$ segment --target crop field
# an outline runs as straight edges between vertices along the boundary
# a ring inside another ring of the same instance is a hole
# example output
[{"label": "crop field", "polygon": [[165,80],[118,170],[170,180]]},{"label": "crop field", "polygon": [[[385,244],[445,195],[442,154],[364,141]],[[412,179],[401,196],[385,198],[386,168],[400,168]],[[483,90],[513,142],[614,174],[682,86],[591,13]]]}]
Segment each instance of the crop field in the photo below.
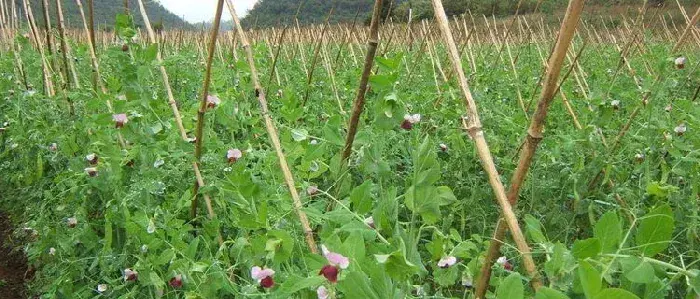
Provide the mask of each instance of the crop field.
[{"label": "crop field", "polygon": [[[2,289],[11,282],[0,277],[0,297],[11,298],[562,298],[700,298],[700,52],[700,8],[671,5],[686,21],[672,22],[654,8],[640,4],[632,16],[612,21],[582,12],[583,0],[572,0],[554,25],[537,14],[500,19],[470,14],[447,19],[440,0],[432,0],[436,19],[405,23],[386,21],[375,7],[370,23],[297,25],[242,30],[229,0],[219,0],[215,23],[208,31],[153,30],[148,22],[139,29],[132,15],[148,15],[142,4],[115,18],[112,31],[90,30],[90,24],[54,25],[48,33],[31,10],[12,19],[2,12],[0,67],[0,216],[10,218],[12,227],[0,240],[25,266],[19,275],[27,284],[13,295]],[[238,27],[230,32],[217,30],[221,15],[232,14]]]}]

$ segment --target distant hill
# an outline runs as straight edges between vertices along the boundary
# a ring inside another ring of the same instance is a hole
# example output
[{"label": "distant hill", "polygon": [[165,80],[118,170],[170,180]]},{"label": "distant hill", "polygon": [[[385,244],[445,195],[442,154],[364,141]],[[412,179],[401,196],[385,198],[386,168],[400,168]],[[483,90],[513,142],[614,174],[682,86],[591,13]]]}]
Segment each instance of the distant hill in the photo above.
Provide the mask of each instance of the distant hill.
[{"label": "distant hill", "polygon": [[[330,9],[335,8],[330,22],[351,22],[359,11],[358,22],[368,23],[374,0],[260,0],[242,21],[244,26],[248,28],[254,27],[261,28],[281,25],[287,22],[293,23],[295,15],[301,4],[298,17],[299,22],[303,24],[318,24],[324,21]],[[515,14],[520,0],[442,0],[447,16],[459,15],[469,12],[476,16],[484,15],[507,16]],[[394,22],[406,22],[411,9],[413,20],[429,19],[433,17],[433,11],[431,0],[384,0],[382,16],[386,17],[388,13]],[[518,14],[527,14],[536,11],[548,15],[565,10],[568,2],[564,0],[551,1],[531,0],[522,0]],[[639,7],[643,1],[637,0],[587,0],[586,7]],[[648,5],[652,7],[666,6],[673,11],[677,11],[676,0],[648,0]],[[697,0],[678,0],[683,5],[697,6]]]},{"label": "distant hill", "polygon": [[[371,13],[374,2],[374,0],[259,0],[242,21],[243,25],[249,28],[253,26],[257,28],[276,26],[285,22],[293,22],[295,14],[299,10],[298,20],[302,24],[316,24],[323,23],[332,7],[334,10],[331,19],[331,23],[344,22],[352,22],[359,11],[358,22],[364,22]],[[384,1],[384,12],[388,11],[389,6],[393,5],[388,1]],[[393,0],[396,2],[403,2],[407,0]],[[301,9],[299,9],[301,3]]]},{"label": "distant hill", "polygon": [[[116,14],[125,13],[124,0],[94,0],[94,15],[95,25],[101,28],[113,28]],[[193,28],[190,24],[166,9],[157,2],[150,0],[143,0],[150,20],[153,25],[162,22],[165,29],[174,28]],[[61,0],[65,20],[68,27],[82,27],[82,22],[77,5],[74,0]],[[35,17],[38,26],[43,27],[44,23],[44,18],[41,0],[30,0],[32,11]],[[129,9],[137,25],[142,26],[143,24],[137,0],[129,0]],[[56,20],[55,0],[49,0],[50,12],[50,17],[52,22],[52,26],[55,26]],[[87,18],[88,11],[87,4],[88,0],[81,0]],[[18,10],[22,8],[22,0],[15,0]],[[24,13],[20,11],[21,16],[24,20]]]}]

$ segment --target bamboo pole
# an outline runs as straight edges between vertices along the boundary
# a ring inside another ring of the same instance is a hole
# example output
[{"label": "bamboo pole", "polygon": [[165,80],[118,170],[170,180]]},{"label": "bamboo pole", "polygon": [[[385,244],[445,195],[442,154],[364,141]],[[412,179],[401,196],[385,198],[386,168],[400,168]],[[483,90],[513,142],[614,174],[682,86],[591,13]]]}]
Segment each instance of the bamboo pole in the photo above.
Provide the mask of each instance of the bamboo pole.
[{"label": "bamboo pole", "polygon": [[325,34],[329,26],[329,22],[331,17],[333,13],[333,7],[331,9],[322,28],[321,33],[314,51],[314,55],[312,59],[311,66],[308,73],[306,89],[304,98],[301,105],[303,108],[308,100],[310,94],[314,71],[316,67],[317,62],[321,47],[323,43]]},{"label": "bamboo pole", "polygon": [[59,31],[61,38],[61,45],[63,61],[64,63],[66,80],[70,82],[74,88],[79,88],[80,86],[76,70],[73,61],[69,57],[71,50],[66,40],[65,27],[64,16],[63,16],[61,0],[56,0],[57,23],[57,27]]},{"label": "bamboo pole", "polygon": [[51,32],[52,29],[49,14],[49,5],[48,0],[43,0],[42,3],[42,7],[44,15],[44,23],[46,32],[45,33],[46,42],[49,54],[49,56],[53,56],[54,50],[53,40]]},{"label": "bamboo pole", "polygon": [[[571,0],[569,4],[559,32],[558,38],[553,53],[550,57],[548,64],[543,87],[537,107],[531,121],[523,149],[516,169],[513,175],[508,195],[508,201],[513,205],[517,204],[518,195],[533,159],[538,145],[543,137],[544,124],[550,104],[551,104],[558,89],[557,83],[561,71],[562,65],[575,32],[584,4],[584,0]],[[476,290],[476,298],[484,298],[489,284],[492,264],[499,254],[501,245],[505,236],[506,228],[505,221],[501,218],[487,252],[487,257],[482,267]],[[538,288],[533,284],[534,289]]]},{"label": "bamboo pole", "polygon": [[275,127],[269,112],[264,90],[260,84],[258,74],[255,65],[252,50],[248,41],[246,34],[241,25],[232,3],[231,0],[226,0],[228,8],[233,18],[236,27],[239,32],[239,37],[246,54],[247,60],[251,70],[251,75],[256,96],[259,102],[267,133],[274,147],[280,163],[280,167],[282,171],[293,201],[293,207],[298,216],[304,232],[306,241],[310,251],[315,254],[318,252],[311,227],[306,214],[302,209],[303,205],[295,186],[294,179],[281,146],[277,131]]},{"label": "bamboo pole", "polygon": [[687,35],[693,30],[695,23],[697,23],[700,18],[700,7],[698,7],[692,18],[687,24],[681,35],[676,43],[672,49],[671,53],[674,53],[679,50],[685,40]]},{"label": "bamboo pole", "polygon": [[[199,164],[201,160],[204,136],[203,131],[207,106],[207,98],[209,95],[209,89],[211,81],[211,70],[215,53],[217,39],[219,32],[220,23],[223,9],[224,0],[218,0],[214,22],[211,30],[208,48],[208,54],[206,58],[206,68],[200,99],[200,103],[197,115],[197,123],[195,137],[195,167],[196,173],[199,168]],[[199,190],[201,186],[199,180],[194,185],[193,193],[194,197],[191,204],[190,216],[193,221],[197,215],[198,195]]]},{"label": "bamboo pole", "polygon": [[524,265],[531,279],[531,283],[536,291],[541,285],[541,284],[532,255],[530,248],[526,241],[518,222],[517,218],[506,195],[504,187],[497,170],[484,135],[476,104],[473,97],[463,70],[459,56],[441,0],[432,0],[437,23],[442,33],[454,69],[457,75],[459,86],[464,98],[464,103],[467,109],[467,115],[463,120],[464,125],[471,138],[474,140],[479,158],[485,171],[507,223],[512,233],[515,242],[522,255]]},{"label": "bamboo pole", "polygon": [[344,165],[352,151],[352,147],[357,130],[360,117],[364,107],[365,97],[368,85],[369,78],[371,74],[376,53],[379,41],[379,37],[378,33],[379,29],[379,22],[382,4],[382,0],[375,0],[373,12],[370,27],[370,33],[368,41],[367,50],[363,70],[354,102],[345,143],[341,158],[341,165]]},{"label": "bamboo pole", "polygon": [[26,18],[32,33],[33,38],[41,57],[42,66],[45,92],[47,96],[54,96],[55,94],[53,83],[51,79],[51,75],[48,61],[46,57],[38,30],[34,21],[34,17],[30,6],[26,0],[22,1]]},{"label": "bamboo pole", "polygon": [[[89,52],[91,60],[92,65],[92,69],[96,78],[97,84],[100,88],[103,94],[107,94],[107,90],[102,80],[99,68],[99,63],[95,51],[94,41],[89,33],[89,28],[87,24],[81,0],[75,0],[78,7],[81,18],[82,19],[84,32],[88,35],[89,48]],[[108,99],[106,102],[111,113],[112,109],[111,101]]]}]

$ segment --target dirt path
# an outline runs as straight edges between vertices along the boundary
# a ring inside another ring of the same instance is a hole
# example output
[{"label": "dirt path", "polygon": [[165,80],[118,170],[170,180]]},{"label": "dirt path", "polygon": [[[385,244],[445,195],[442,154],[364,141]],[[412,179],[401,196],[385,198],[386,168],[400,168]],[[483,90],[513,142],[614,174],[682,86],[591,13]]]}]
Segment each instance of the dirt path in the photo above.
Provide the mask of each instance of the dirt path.
[{"label": "dirt path", "polygon": [[0,212],[0,298],[15,299],[19,299],[26,298],[26,291],[24,283],[24,277],[27,270],[26,259],[21,251],[13,251],[11,242],[12,226],[6,214]]}]

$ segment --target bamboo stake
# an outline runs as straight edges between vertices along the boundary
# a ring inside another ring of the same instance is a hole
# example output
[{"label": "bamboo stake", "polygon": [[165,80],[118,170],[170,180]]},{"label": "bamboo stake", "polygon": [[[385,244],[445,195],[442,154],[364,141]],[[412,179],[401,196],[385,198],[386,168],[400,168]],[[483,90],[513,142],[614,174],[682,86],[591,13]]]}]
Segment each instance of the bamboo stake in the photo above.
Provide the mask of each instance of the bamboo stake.
[{"label": "bamboo stake", "polygon": [[45,55],[43,47],[34,19],[31,8],[26,0],[22,1],[27,20],[31,29],[32,35],[36,45],[41,57],[43,73],[44,84],[45,92],[47,96],[53,96],[55,95],[53,83],[51,79],[50,68],[49,70],[48,61]]},{"label": "bamboo stake", "polygon": [[[83,22],[83,26],[84,32],[88,33],[89,50],[93,71],[96,78],[97,84],[100,88],[103,94],[107,94],[107,90],[102,80],[99,68],[99,63],[95,51],[94,41],[89,34],[89,30],[85,16],[81,0],[75,0],[78,7],[81,18]],[[112,107],[111,102],[108,98],[107,105],[111,113],[112,111]]]},{"label": "bamboo stake", "polygon": [[304,232],[306,241],[310,251],[315,254],[318,252],[311,227],[306,214],[302,209],[303,205],[295,186],[294,179],[281,146],[277,131],[270,115],[264,91],[260,84],[258,74],[256,70],[252,51],[244,30],[236,13],[231,0],[226,0],[228,8],[233,18],[236,27],[240,34],[239,35],[242,45],[246,52],[246,56],[251,70],[251,74],[256,96],[260,104],[260,108],[265,122],[265,126],[270,139],[276,151],[285,180],[293,201],[293,207],[298,216]]},{"label": "bamboo stake", "polygon": [[321,47],[323,43],[325,34],[329,25],[329,21],[333,13],[333,9],[332,7],[325,21],[321,31],[321,35],[318,39],[318,41],[314,51],[314,55],[312,59],[311,67],[308,74],[305,95],[301,106],[304,107],[309,98],[314,71],[316,67],[317,62]]},{"label": "bamboo stake", "polygon": [[[518,195],[534,156],[538,145],[543,137],[544,123],[549,107],[553,100],[558,87],[557,82],[561,71],[562,65],[575,32],[584,4],[584,0],[571,0],[569,4],[561,26],[556,44],[548,63],[543,87],[537,107],[530,124],[524,146],[516,169],[513,175],[508,195],[508,201],[513,205],[517,204]],[[476,293],[476,298],[484,298],[489,284],[492,264],[500,253],[500,248],[507,228],[502,217],[489,247],[486,260],[482,267]],[[537,285],[532,287],[537,289]]]},{"label": "bamboo stake", "polygon": [[379,41],[379,37],[378,33],[379,29],[379,22],[382,4],[382,0],[375,0],[373,12],[370,27],[370,31],[363,71],[361,76],[350,119],[346,139],[341,158],[341,165],[344,165],[352,152],[352,147],[357,130],[360,117],[364,107],[365,97],[368,85],[369,78],[371,74],[376,53]]},{"label": "bamboo stake", "polygon": [[[211,30],[208,48],[208,54],[206,58],[206,68],[200,99],[200,103],[197,115],[197,123],[195,137],[195,173],[199,168],[199,164],[201,160],[204,136],[203,131],[205,118],[205,114],[207,107],[207,98],[209,95],[209,90],[211,79],[211,70],[216,47],[217,40],[223,8],[223,0],[219,0],[216,9],[215,19]],[[190,216],[193,220],[197,217],[198,194],[199,190],[203,183],[198,180],[195,184],[193,192],[194,197],[191,204]]]},{"label": "bamboo stake", "polygon": [[283,28],[277,41],[277,48],[274,55],[269,78],[267,84],[265,85],[269,88],[273,78],[276,73],[277,77],[278,85],[282,85],[280,83],[279,75],[276,71],[276,68],[280,51],[281,50],[283,46],[283,41],[288,27],[286,24],[284,28]]},{"label": "bamboo stake", "polygon": [[672,49],[671,53],[675,53],[678,49],[679,50],[685,40],[687,35],[693,30],[695,23],[697,23],[700,18],[700,7],[698,7],[692,18],[687,24],[683,32],[676,43]]},{"label": "bamboo stake", "polygon": [[56,0],[57,22],[57,27],[59,31],[61,38],[61,44],[63,60],[64,63],[66,80],[73,84],[73,88],[79,88],[80,86],[76,70],[73,61],[69,57],[71,50],[66,40],[65,27],[64,17],[63,16],[61,0]]},{"label": "bamboo stake", "polygon": [[[164,66],[160,49],[156,54],[156,59],[160,67],[159,67],[168,99],[168,103],[171,107],[180,134],[183,141],[188,142],[189,139],[184,128],[179,110],[171,89],[167,72]],[[157,41],[144,6],[142,0],[137,1],[151,43],[157,44]],[[216,219],[216,214],[212,207],[212,202],[210,196],[207,194],[203,194],[208,213],[210,219]],[[194,162],[193,166],[196,177],[197,185],[201,187],[205,185],[199,169],[198,163]],[[217,238],[219,245],[223,245],[223,239],[219,231]]]},{"label": "bamboo stake", "polygon": [[44,19],[45,31],[46,29],[45,35],[47,46],[49,52],[49,56],[53,56],[54,51],[54,47],[53,42],[51,31],[51,24],[49,14],[49,5],[48,0],[43,0],[42,3],[42,7],[44,15]]},{"label": "bamboo stake", "polygon": [[432,0],[437,23],[440,28],[448,50],[453,67],[457,75],[459,86],[464,97],[464,103],[467,109],[467,115],[463,122],[467,131],[475,143],[477,151],[483,167],[488,176],[489,182],[496,196],[497,201],[502,211],[508,225],[511,231],[515,242],[522,255],[524,265],[531,279],[532,286],[536,291],[541,285],[541,284],[532,255],[530,248],[526,241],[518,222],[517,218],[506,195],[504,187],[495,165],[483,132],[477,108],[461,65],[461,61],[458,53],[441,0]]}]

